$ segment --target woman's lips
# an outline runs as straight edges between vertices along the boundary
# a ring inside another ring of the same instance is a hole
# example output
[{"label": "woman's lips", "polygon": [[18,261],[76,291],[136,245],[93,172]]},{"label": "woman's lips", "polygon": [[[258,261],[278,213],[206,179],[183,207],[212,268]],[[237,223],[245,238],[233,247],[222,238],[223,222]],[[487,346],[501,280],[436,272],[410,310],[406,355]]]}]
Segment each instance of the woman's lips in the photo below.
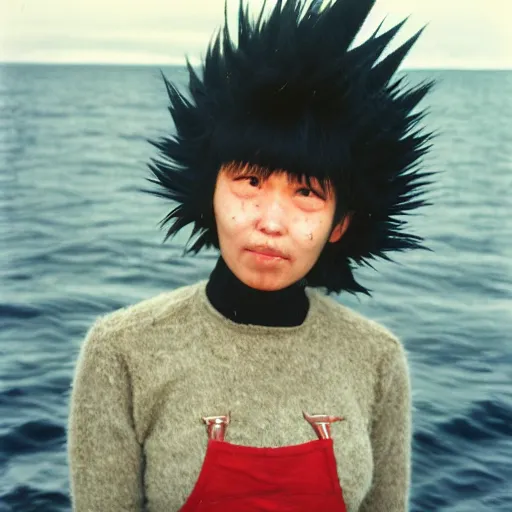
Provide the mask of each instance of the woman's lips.
[{"label": "woman's lips", "polygon": [[252,246],[249,246],[244,249],[254,253],[271,257],[277,257],[283,259],[289,259],[287,254],[275,248],[269,247],[265,245],[256,245]]},{"label": "woman's lips", "polygon": [[250,254],[252,258],[261,263],[275,263],[284,261],[288,259],[282,253],[275,251],[269,250],[265,250],[245,249]]}]

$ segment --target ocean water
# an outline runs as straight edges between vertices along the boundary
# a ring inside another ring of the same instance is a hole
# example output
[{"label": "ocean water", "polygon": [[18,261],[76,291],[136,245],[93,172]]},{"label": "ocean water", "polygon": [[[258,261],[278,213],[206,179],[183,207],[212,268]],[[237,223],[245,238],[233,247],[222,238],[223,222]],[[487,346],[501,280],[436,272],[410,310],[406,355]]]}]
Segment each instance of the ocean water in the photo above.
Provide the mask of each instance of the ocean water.
[{"label": "ocean water", "polygon": [[[137,191],[148,186],[146,163],[156,152],[146,141],[173,130],[160,70],[155,67],[2,65],[0,73],[0,512],[57,512],[70,510],[65,442],[71,380],[78,351],[88,328],[97,316],[168,290],[208,277],[217,256],[214,250],[194,257],[181,257],[188,232],[163,244],[164,232],[157,226],[170,207],[164,200]],[[434,205],[410,217],[411,230],[424,236],[432,252],[420,251],[395,256],[395,262],[376,262],[375,269],[358,270],[359,279],[373,290],[372,298],[338,295],[339,301],[386,325],[401,338],[409,354],[413,389],[414,415],[413,471],[411,511],[482,512],[512,511],[512,72],[410,71],[411,82],[434,76],[439,84],[428,100],[430,107],[429,127],[439,132],[434,149],[424,164],[440,173],[430,195]],[[182,84],[187,77],[182,67],[163,68],[168,77]]]}]

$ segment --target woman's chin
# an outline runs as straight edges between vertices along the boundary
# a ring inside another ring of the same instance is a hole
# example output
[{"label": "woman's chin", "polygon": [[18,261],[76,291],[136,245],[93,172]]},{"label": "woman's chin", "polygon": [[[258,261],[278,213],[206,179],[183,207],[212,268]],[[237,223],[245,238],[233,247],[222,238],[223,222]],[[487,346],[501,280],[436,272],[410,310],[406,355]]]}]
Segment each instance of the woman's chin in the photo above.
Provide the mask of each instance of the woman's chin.
[{"label": "woman's chin", "polygon": [[260,291],[277,291],[285,288],[294,283],[290,278],[286,279],[285,276],[277,275],[267,272],[258,272],[247,270],[242,270],[242,271],[235,273],[236,277],[247,286]]}]

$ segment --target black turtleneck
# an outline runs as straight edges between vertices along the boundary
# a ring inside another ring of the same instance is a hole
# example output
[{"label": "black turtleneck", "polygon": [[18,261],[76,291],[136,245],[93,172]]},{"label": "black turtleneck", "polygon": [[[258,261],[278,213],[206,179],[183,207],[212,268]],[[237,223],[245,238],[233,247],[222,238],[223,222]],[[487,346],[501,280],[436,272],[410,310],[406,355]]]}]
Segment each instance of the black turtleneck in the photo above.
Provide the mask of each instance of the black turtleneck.
[{"label": "black turtleneck", "polygon": [[270,326],[296,326],[302,324],[307,314],[309,307],[309,301],[305,291],[305,287],[300,281],[281,290],[273,291],[260,291],[246,285],[235,276],[220,255],[215,267],[212,272],[206,287],[206,294],[213,307],[224,316],[237,323]]}]

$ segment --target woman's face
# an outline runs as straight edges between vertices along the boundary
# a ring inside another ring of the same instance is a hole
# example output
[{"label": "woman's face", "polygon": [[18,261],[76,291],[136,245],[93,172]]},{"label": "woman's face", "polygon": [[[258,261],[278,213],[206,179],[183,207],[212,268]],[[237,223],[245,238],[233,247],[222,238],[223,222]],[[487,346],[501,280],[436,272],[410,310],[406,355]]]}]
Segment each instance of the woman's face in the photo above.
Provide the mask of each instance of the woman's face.
[{"label": "woman's face", "polygon": [[257,168],[225,166],[220,171],[217,179],[213,204],[222,257],[227,265],[240,281],[253,288],[265,291],[272,291],[285,288],[303,278],[314,265],[327,242],[337,242],[348,227],[349,217],[344,219],[331,230],[335,207],[335,197],[332,191],[323,192],[317,180],[311,179],[312,190],[308,188],[305,182],[298,182],[294,177],[283,172],[275,172],[265,179],[258,174]]}]

